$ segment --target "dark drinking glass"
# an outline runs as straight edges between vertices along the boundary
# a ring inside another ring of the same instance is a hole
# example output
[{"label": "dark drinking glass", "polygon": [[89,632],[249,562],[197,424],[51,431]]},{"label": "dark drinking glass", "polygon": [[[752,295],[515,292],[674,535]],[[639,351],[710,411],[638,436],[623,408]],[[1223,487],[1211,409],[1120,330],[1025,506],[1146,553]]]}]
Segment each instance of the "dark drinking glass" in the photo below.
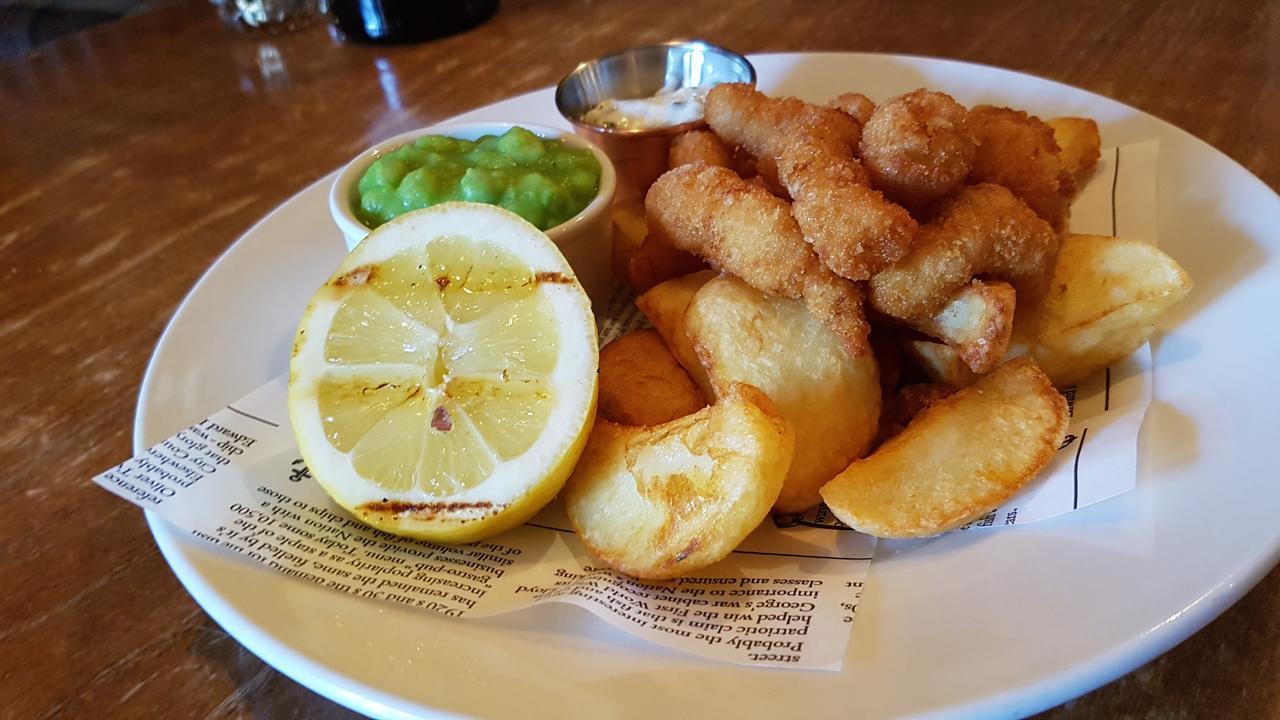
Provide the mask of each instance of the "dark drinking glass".
[{"label": "dark drinking glass", "polygon": [[474,27],[486,21],[496,12],[499,0],[328,0],[335,27],[349,40],[377,43],[401,43],[422,41],[451,35]]}]

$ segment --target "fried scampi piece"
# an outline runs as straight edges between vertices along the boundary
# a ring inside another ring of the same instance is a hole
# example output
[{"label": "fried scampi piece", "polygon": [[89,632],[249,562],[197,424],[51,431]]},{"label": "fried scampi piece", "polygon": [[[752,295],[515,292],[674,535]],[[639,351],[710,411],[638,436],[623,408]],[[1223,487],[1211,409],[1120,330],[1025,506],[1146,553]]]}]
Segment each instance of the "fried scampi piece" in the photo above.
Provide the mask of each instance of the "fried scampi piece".
[{"label": "fried scampi piece", "polygon": [[685,165],[699,164],[730,168],[741,177],[754,181],[774,195],[785,197],[787,191],[779,186],[776,175],[776,165],[768,161],[760,168],[756,158],[741,147],[730,148],[714,133],[708,130],[692,130],[677,136],[672,142],[669,152],[669,169]]},{"label": "fried scampi piece", "polygon": [[875,187],[892,199],[909,207],[918,208],[947,195],[962,183],[972,169],[976,144],[968,128],[968,111],[948,94],[920,89],[892,99],[880,106],[864,125],[860,146],[862,159]]},{"label": "fried scampi piece", "polygon": [[720,137],[751,152],[759,160],[762,176],[767,170],[766,157],[776,166],[777,179],[793,201],[791,210],[804,236],[824,263],[837,274],[851,280],[865,280],[902,257],[909,250],[918,226],[909,213],[869,185],[869,176],[854,155],[862,134],[856,120],[842,112],[805,103],[795,98],[770,98],[744,83],[719,84],[708,93],[705,112],[707,122]]},{"label": "fried scampi piece", "polygon": [[793,97],[771,98],[745,83],[723,83],[709,90],[706,102],[705,118],[712,130],[726,142],[746,149],[759,160],[768,157],[779,159],[779,151],[787,144],[801,140],[797,134],[809,135],[803,141],[822,144],[833,150],[856,150],[862,133],[859,124],[843,112],[806,103]]},{"label": "fried scampi piece", "polygon": [[868,352],[868,328],[862,308],[862,287],[837,276],[821,263],[804,239],[785,202],[725,168],[691,165],[670,170],[652,185],[646,197],[646,210],[651,229],[667,236],[675,247],[703,258],[715,269],[735,275],[762,292],[804,301],[814,316],[836,335],[845,351],[854,358]]},{"label": "fried scampi piece", "polygon": [[601,418],[623,425],[650,426],[661,424],[698,411],[706,405],[702,393],[686,371],[680,365],[659,334],[653,330],[639,330],[624,335],[611,342],[600,351],[598,394],[598,411]]},{"label": "fried scampi piece", "polygon": [[842,111],[857,121],[864,127],[876,109],[875,103],[862,93],[842,93],[827,103],[826,107]]},{"label": "fried scampi piece", "polygon": [[919,537],[935,535],[973,520],[1012,497],[1045,467],[1057,451],[1068,424],[1067,403],[1033,361],[1023,358],[1007,362],[972,386],[938,401],[919,413],[904,430],[867,457],[853,462],[847,469],[822,488],[821,495],[834,514],[849,527],[880,537]]},{"label": "fried scampi piece", "polygon": [[989,276],[1011,282],[1017,290],[1019,301],[1041,296],[1051,273],[1058,246],[1058,236],[1048,224],[1004,187],[992,183],[966,187],[944,203],[937,217],[922,228],[915,248],[897,264],[872,278],[868,285],[871,304],[880,312],[907,323],[922,320],[943,309],[957,291],[976,276]]},{"label": "fried scampi piece", "polygon": [[695,130],[681,134],[673,140],[669,153],[669,168],[698,164],[730,168],[739,176],[757,183],[774,195],[785,197],[787,191],[779,186],[776,175],[776,166],[767,160],[763,168],[759,167],[757,159],[741,147],[731,148],[710,130]]},{"label": "fried scampi piece", "polygon": [[1060,149],[1060,157],[1063,169],[1074,177],[1079,177],[1086,174],[1096,166],[1100,158],[1100,134],[1096,121],[1090,118],[1070,117],[1051,118],[1045,122],[1053,129],[1055,139]]},{"label": "fried scampi piece", "polygon": [[982,105],[970,109],[969,125],[978,143],[969,180],[975,183],[996,183],[1008,188],[1060,233],[1065,231],[1069,212],[1069,203],[1076,190],[1071,174],[1064,170],[1053,129],[1040,119],[1018,110]]},{"label": "fried scampi piece", "polygon": [[[751,179],[759,184],[772,194],[790,202],[791,198],[786,189],[780,183],[778,179],[776,162],[772,157],[766,156],[759,158],[755,158],[745,151],[741,151],[752,159],[752,164],[755,174]],[[739,169],[738,174],[744,177],[749,177]]]},{"label": "fried scampi piece", "polygon": [[953,295],[940,311],[913,324],[915,328],[942,341],[956,350],[969,368],[976,373],[986,373],[1000,363],[1008,348],[1013,328],[1015,309],[1015,289],[1007,283],[974,280]]},{"label": "fried scampi piece", "polygon": [[694,130],[681,134],[673,139],[669,151],[669,167],[673,168],[689,164],[700,164],[724,167],[733,167],[733,151],[710,130]]},{"label": "fried scampi piece", "polygon": [[[719,91],[720,96],[729,98],[718,103],[714,113],[734,130],[728,134],[716,132],[723,138],[754,157],[756,170],[761,181],[773,194],[792,199],[789,189],[780,178],[779,155],[774,151],[787,142],[779,134],[805,132],[811,137],[809,144],[819,151],[836,156],[851,155],[857,147],[861,134],[858,122],[838,111],[808,104],[794,98],[771,98],[756,92],[748,85],[734,84],[733,89]],[[854,181],[865,185],[870,180],[855,159],[849,170]],[[764,113],[752,121],[744,117],[738,117],[738,113]]]}]

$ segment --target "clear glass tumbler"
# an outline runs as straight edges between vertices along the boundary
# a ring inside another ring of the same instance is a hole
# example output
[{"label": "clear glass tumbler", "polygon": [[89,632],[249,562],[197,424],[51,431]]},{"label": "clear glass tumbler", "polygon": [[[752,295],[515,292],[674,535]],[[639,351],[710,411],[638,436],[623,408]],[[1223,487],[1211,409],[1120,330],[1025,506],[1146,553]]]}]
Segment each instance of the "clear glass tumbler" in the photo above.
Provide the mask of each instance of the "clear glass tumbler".
[{"label": "clear glass tumbler", "polygon": [[211,0],[224,20],[229,24],[246,30],[270,33],[286,32],[310,25],[326,17],[327,9],[327,0]]}]

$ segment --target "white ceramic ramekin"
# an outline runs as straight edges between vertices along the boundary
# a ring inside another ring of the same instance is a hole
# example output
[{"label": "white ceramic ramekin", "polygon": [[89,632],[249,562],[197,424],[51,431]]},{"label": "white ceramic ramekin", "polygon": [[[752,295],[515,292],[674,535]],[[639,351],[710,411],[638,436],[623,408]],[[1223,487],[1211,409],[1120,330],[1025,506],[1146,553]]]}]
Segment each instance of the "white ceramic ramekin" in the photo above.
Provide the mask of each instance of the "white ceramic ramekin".
[{"label": "white ceramic ramekin", "polygon": [[610,263],[612,235],[611,209],[616,187],[615,170],[608,156],[594,144],[567,130],[525,123],[450,123],[404,133],[376,144],[351,160],[341,171],[330,189],[329,208],[334,221],[343,233],[348,249],[354,248],[371,230],[355,216],[354,208],[358,202],[357,184],[364,173],[376,159],[423,136],[440,135],[473,141],[484,135],[500,135],[517,125],[544,139],[560,139],[569,147],[589,149],[600,163],[601,175],[597,195],[588,206],[572,218],[546,231],[547,236],[558,246],[596,306],[602,307],[612,286]]}]

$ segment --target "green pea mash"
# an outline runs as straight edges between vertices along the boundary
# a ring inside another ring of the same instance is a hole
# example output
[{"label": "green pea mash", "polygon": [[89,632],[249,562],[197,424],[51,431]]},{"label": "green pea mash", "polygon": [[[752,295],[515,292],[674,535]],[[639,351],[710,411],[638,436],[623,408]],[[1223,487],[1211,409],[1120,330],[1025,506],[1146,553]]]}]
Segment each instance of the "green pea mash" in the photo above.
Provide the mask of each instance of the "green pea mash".
[{"label": "green pea mash", "polygon": [[544,231],[576,216],[597,194],[602,168],[590,150],[566,147],[561,140],[543,140],[525,128],[513,127],[500,136],[486,135],[474,141],[440,136],[424,136],[376,160],[358,181],[358,218],[372,229],[406,212],[448,201],[465,201],[493,204],[514,212]]}]

